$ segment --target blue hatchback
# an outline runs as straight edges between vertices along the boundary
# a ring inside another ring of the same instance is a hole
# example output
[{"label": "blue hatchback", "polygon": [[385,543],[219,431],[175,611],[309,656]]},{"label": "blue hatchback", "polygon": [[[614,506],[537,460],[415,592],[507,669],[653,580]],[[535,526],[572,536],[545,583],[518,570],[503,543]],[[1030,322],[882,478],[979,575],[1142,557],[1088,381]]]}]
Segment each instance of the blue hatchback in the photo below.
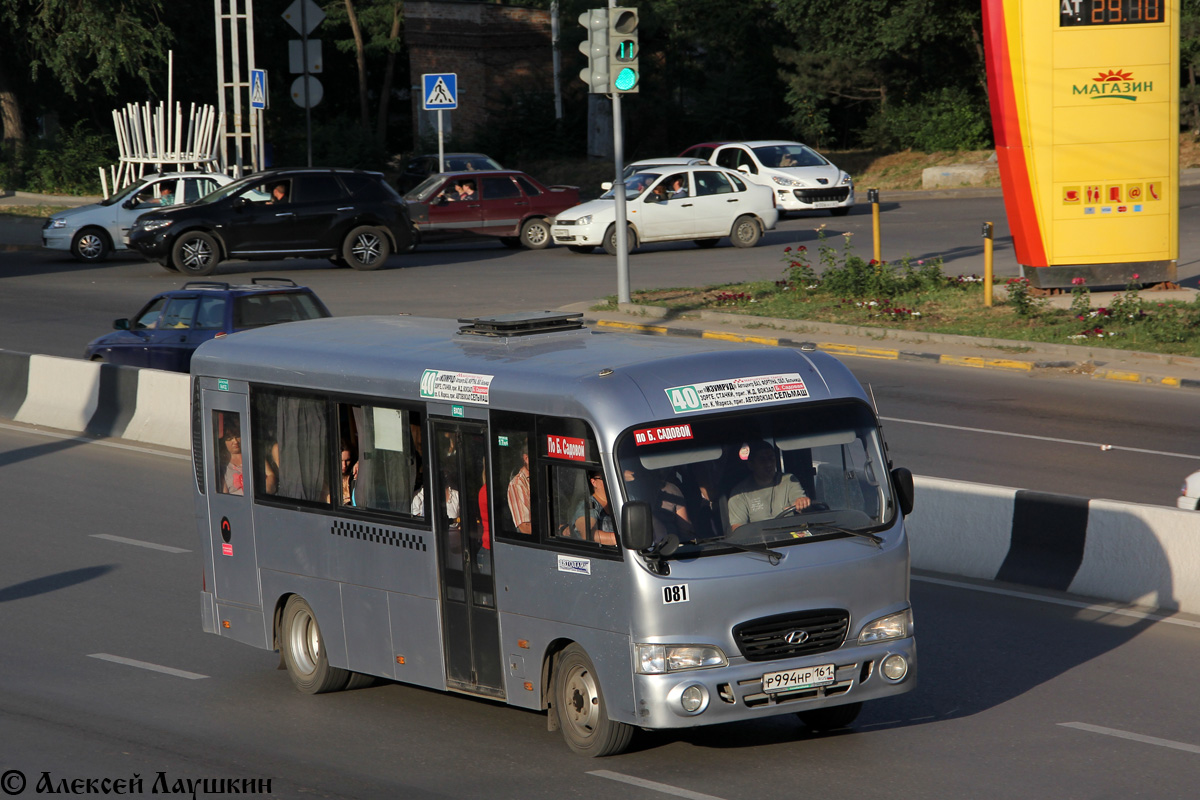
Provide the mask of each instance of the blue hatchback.
[{"label": "blue hatchback", "polygon": [[311,290],[288,279],[274,278],[254,278],[251,285],[233,285],[224,282],[194,281],[186,283],[182,289],[165,292],[155,296],[135,317],[114,320],[115,332],[99,337],[86,346],[85,359],[188,373],[192,354],[205,341],[239,331],[269,325],[331,316],[330,312]]}]

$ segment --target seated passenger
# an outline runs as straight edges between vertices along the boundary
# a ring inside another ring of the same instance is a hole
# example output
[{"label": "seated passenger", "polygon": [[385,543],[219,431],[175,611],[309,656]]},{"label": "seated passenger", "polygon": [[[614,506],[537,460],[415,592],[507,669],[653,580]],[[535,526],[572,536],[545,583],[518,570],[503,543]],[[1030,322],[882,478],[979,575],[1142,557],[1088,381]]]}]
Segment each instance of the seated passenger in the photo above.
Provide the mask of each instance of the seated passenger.
[{"label": "seated passenger", "polygon": [[588,470],[587,477],[592,490],[588,500],[577,505],[574,515],[574,531],[585,540],[590,540],[589,532],[593,535],[596,542],[603,545],[616,546],[615,521],[608,498],[606,485],[602,473],[596,470]]},{"label": "seated passenger", "polygon": [[789,508],[799,511],[811,505],[812,501],[806,495],[798,479],[791,474],[778,472],[779,461],[776,448],[762,439],[749,442],[749,453],[746,465],[751,474],[733,489],[728,504],[729,524],[733,530],[746,523],[773,519]]}]

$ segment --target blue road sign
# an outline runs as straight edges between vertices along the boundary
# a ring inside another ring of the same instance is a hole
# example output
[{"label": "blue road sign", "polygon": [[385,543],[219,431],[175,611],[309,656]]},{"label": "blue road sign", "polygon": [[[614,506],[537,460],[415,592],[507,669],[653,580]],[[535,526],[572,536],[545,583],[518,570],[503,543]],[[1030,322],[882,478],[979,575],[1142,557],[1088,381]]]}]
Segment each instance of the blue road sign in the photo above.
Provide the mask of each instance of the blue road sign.
[{"label": "blue road sign", "polygon": [[261,69],[252,69],[250,72],[250,103],[251,109],[266,109],[266,71]]},{"label": "blue road sign", "polygon": [[423,108],[427,110],[450,109],[457,108],[457,77],[455,73],[444,73],[440,74],[423,74]]}]

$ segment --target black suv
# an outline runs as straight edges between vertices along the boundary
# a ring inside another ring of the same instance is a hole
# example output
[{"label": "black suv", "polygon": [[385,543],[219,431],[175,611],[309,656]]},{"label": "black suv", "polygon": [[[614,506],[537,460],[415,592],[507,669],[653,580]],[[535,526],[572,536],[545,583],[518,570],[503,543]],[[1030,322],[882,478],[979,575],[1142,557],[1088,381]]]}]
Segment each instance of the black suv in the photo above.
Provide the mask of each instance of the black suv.
[{"label": "black suv", "polygon": [[413,231],[405,204],[379,173],[345,169],[281,169],[258,173],[220,188],[198,203],[150,212],[139,217],[129,233],[129,246],[168,269],[192,276],[208,276],[223,259],[329,258],[336,266],[348,266],[365,271],[380,267],[391,252],[409,250]]}]

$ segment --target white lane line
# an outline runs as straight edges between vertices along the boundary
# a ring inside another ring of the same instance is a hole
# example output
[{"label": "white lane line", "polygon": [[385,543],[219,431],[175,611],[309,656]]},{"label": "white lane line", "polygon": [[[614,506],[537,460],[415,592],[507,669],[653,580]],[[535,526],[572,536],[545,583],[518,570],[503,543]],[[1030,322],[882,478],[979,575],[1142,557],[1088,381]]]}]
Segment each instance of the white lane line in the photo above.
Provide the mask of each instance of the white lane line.
[{"label": "white lane line", "polygon": [[1200,754],[1200,746],[1108,728],[1076,722],[1058,723],[1060,726],[1124,739],[1152,745],[1174,749],[1195,754]]},{"label": "white lane line", "polygon": [[37,429],[23,426],[0,423],[0,429],[25,433],[47,437],[106,447],[183,460],[191,460],[191,456],[186,453],[170,452],[139,446],[75,435],[67,433]]},{"label": "white lane line", "polygon": [[91,538],[97,538],[124,544],[128,544],[173,553],[187,553],[192,552],[187,549],[164,545],[107,534],[93,534]]},{"label": "white lane line", "polygon": [[984,429],[900,418],[880,417],[883,421],[903,423],[959,431],[1027,439],[1060,444],[1065,444],[1095,448],[1108,447],[1110,451],[1122,451],[1194,460],[1200,460],[1200,455],[1180,453],[1122,446],[1096,442],[1089,442],[1059,438]]},{"label": "white lane line", "polygon": [[587,772],[587,774],[616,781],[667,794],[692,800],[723,800],[715,796],[696,792],[615,772],[604,770]]},{"label": "white lane line", "polygon": [[1096,604],[996,587],[985,586],[969,583],[925,576],[912,575],[910,580],[965,589],[1066,606],[1104,614],[1122,616],[1149,621],[1200,629],[1200,622],[1166,615],[1109,605]]},{"label": "white lane line", "polygon": [[87,656],[102,660],[148,670],[192,680],[205,679],[209,676],[154,664],[104,653],[98,653]]}]

